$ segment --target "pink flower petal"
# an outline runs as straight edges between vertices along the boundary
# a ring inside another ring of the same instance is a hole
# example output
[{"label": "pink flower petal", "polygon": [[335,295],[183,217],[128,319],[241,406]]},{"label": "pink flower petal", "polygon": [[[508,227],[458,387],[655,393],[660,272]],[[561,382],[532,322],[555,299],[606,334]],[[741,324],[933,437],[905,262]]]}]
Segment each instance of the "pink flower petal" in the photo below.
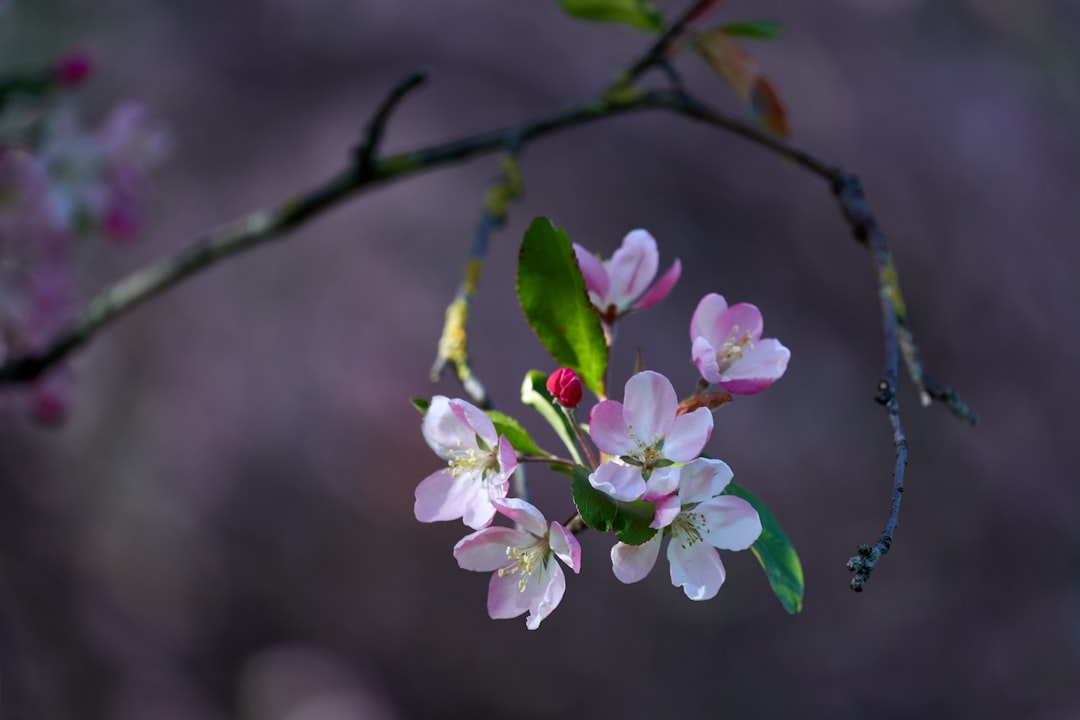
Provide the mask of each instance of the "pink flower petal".
[{"label": "pink flower petal", "polygon": [[703,516],[708,532],[702,535],[703,539],[714,547],[727,550],[744,550],[750,547],[759,537],[762,531],[760,518],[756,510],[744,499],[728,495],[723,495],[702,503],[693,510]]},{"label": "pink flower petal", "polygon": [[753,349],[746,352],[742,359],[732,364],[718,382],[724,389],[733,394],[749,395],[761,392],[784,374],[790,358],[790,351],[775,339],[770,338],[757,341]]},{"label": "pink flower petal", "polygon": [[632,376],[627,382],[625,388],[623,416],[633,435],[641,442],[650,445],[657,439],[667,435],[673,424],[678,407],[678,401],[674,388],[668,379],[661,374],[651,371],[643,371]]},{"label": "pink flower petal", "polygon": [[643,294],[658,272],[659,257],[655,239],[645,230],[638,229],[631,232],[625,237],[621,246],[613,255],[607,268],[611,285],[608,299],[610,303],[615,304],[620,311],[628,309],[635,300]]},{"label": "pink flower petal", "polygon": [[552,521],[549,531],[549,544],[552,551],[576,573],[580,572],[580,561],[581,551],[580,544],[571,532],[558,522]]},{"label": "pink flower petal", "polygon": [[655,501],[654,518],[649,527],[660,530],[670,525],[679,514],[681,510],[681,503],[678,494],[672,494]]},{"label": "pink flower petal", "polygon": [[647,490],[642,499],[652,502],[677,492],[680,479],[680,468],[669,466],[654,469],[647,483]]},{"label": "pink flower petal", "polygon": [[508,565],[507,548],[525,545],[534,541],[532,537],[514,528],[506,527],[486,527],[463,538],[454,546],[453,555],[462,569],[474,571],[493,571]]},{"label": "pink flower petal", "polygon": [[473,449],[477,448],[475,432],[464,423],[453,411],[450,399],[445,396],[439,395],[433,397],[422,422],[422,432],[430,447],[441,457],[446,459],[452,451]]},{"label": "pink flower petal", "polygon": [[[517,498],[499,498],[492,501],[498,512],[520,525],[527,531],[537,538],[545,537],[548,529],[547,521],[538,509],[523,499]],[[534,541],[530,539],[526,544],[530,544]]]},{"label": "pink flower petal", "polygon": [[677,587],[682,587],[688,598],[697,601],[710,599],[715,596],[725,580],[726,572],[716,550],[703,542],[697,542],[685,547],[673,534],[667,553],[670,566],[670,573],[672,584]]},{"label": "pink flower petal", "polygon": [[733,478],[733,473],[727,463],[716,459],[700,458],[689,463],[682,468],[679,493],[680,501],[685,504],[703,502],[711,499],[720,494]]},{"label": "pink flower petal", "polygon": [[708,340],[711,345],[716,346],[722,345],[725,337],[716,337],[716,328],[720,317],[727,311],[728,307],[724,297],[711,292],[702,298],[692,316],[690,327],[690,338],[693,343],[698,337],[703,337]]},{"label": "pink flower petal", "polygon": [[493,448],[497,441],[498,437],[493,424],[489,417],[481,410],[467,401],[460,399],[451,399],[450,406],[454,414],[477,435],[481,437],[489,448]]},{"label": "pink flower petal", "polygon": [[654,567],[659,552],[663,532],[658,532],[651,539],[640,545],[635,546],[619,542],[612,547],[611,554],[613,572],[618,580],[627,584],[638,582],[648,575]]},{"label": "pink flower petal", "polygon": [[736,340],[741,339],[746,333],[750,333],[750,339],[755,342],[760,338],[763,328],[763,319],[760,310],[754,305],[747,303],[739,303],[729,307],[726,313],[719,319],[716,327],[721,335],[717,338],[720,342],[714,344],[719,346],[734,335]]},{"label": "pink flower petal", "polygon": [[488,480],[494,485],[506,483],[517,467],[518,463],[516,453],[508,439],[504,436],[500,436],[498,447],[498,459],[499,467],[498,472]]},{"label": "pink flower petal", "polygon": [[605,400],[594,406],[590,413],[590,422],[589,433],[593,442],[602,453],[616,456],[629,455],[637,451],[637,445],[629,437],[629,429],[624,418],[624,409],[623,404],[612,400]]},{"label": "pink flower petal", "polygon": [[445,521],[462,518],[468,526],[477,529],[489,525],[495,514],[495,509],[490,501],[487,487],[472,473],[463,473],[455,478],[449,468],[443,468],[424,479],[416,488],[414,511],[416,519],[421,522]]},{"label": "pink flower petal", "polygon": [[702,377],[710,383],[720,383],[722,379],[716,355],[716,349],[707,338],[698,335],[692,343],[692,359]]},{"label": "pink flower petal", "polygon": [[651,308],[662,300],[671,292],[681,275],[681,263],[677,258],[671,267],[638,301],[634,306],[635,310],[645,310]]},{"label": "pink flower petal", "polygon": [[677,417],[667,435],[663,450],[664,457],[676,462],[688,462],[699,456],[705,445],[708,441],[714,426],[712,414],[708,408],[701,407],[691,412]]},{"label": "pink flower petal", "polygon": [[[492,619],[507,619],[516,617],[528,611],[533,597],[520,589],[520,584],[521,577],[517,574],[508,574],[500,576],[497,571],[491,576],[487,601],[487,607],[489,615]],[[535,577],[526,580],[526,589],[537,583]]]},{"label": "pink flower petal", "polygon": [[610,285],[607,271],[602,263],[596,256],[580,245],[574,243],[573,248],[587,288],[590,294],[590,300],[596,305],[605,304],[609,291]]},{"label": "pink flower petal", "polygon": [[646,490],[646,486],[640,468],[618,464],[614,462],[608,462],[600,465],[588,478],[591,486],[616,500],[633,501],[642,497]]},{"label": "pink flower petal", "polygon": [[527,629],[533,630],[537,629],[542,621],[558,606],[565,592],[565,576],[558,563],[552,560],[542,570],[539,582],[535,584],[537,591],[531,591],[532,581],[527,585],[524,594],[530,595],[530,613],[526,620]]},{"label": "pink flower petal", "polygon": [[476,480],[473,484],[474,489],[470,499],[466,503],[463,509],[462,519],[465,525],[477,529],[490,525],[494,517],[495,509],[491,499],[506,497],[509,489],[509,483],[490,484]]}]

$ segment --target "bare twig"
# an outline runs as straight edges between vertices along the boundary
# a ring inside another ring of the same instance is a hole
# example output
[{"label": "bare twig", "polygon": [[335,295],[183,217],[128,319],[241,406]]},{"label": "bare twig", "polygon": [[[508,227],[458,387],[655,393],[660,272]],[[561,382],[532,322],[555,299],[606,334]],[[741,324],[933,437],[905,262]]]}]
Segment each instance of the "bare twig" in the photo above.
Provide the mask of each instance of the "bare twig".
[{"label": "bare twig", "polygon": [[430,373],[432,381],[438,380],[448,366],[453,366],[457,377],[475,405],[490,409],[490,400],[482,383],[471,367],[467,346],[467,325],[469,309],[477,291],[492,233],[505,225],[509,214],[509,204],[521,196],[522,184],[519,161],[521,142],[516,136],[508,143],[510,150],[502,165],[502,171],[487,193],[484,210],[467,260],[462,279],[454,298],[446,309],[444,326],[438,343],[437,356]]},{"label": "bare twig", "polygon": [[426,82],[429,77],[428,69],[421,68],[400,80],[383,101],[368,124],[365,141],[356,151],[357,165],[360,174],[370,174],[373,168],[386,126],[390,116],[402,99],[410,92]]}]

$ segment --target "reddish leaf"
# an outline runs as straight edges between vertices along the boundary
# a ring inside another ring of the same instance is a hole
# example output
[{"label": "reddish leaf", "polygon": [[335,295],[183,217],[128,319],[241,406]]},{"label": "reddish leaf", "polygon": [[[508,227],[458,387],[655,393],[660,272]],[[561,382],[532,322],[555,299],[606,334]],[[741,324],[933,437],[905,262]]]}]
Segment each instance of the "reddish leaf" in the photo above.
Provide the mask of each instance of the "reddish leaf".
[{"label": "reddish leaf", "polygon": [[756,63],[739,43],[728,35],[722,27],[696,34],[693,40],[693,46],[711,68],[732,87],[740,98],[747,104],[754,119],[768,129],[786,137],[789,133],[786,114],[776,89],[762,73]]}]

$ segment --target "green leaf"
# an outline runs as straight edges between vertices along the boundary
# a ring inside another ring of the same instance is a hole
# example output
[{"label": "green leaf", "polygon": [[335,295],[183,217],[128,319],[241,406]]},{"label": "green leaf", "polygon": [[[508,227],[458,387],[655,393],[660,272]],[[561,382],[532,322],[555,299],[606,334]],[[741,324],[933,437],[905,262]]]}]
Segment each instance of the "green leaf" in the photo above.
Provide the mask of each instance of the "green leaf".
[{"label": "green leaf", "polygon": [[656,32],[662,28],[662,17],[650,0],[559,0],[563,10],[572,16],[587,20],[623,23],[640,30]]},{"label": "green leaf", "polygon": [[757,20],[725,24],[718,29],[729,37],[737,37],[760,40],[774,40],[782,34],[784,27],[780,22],[765,20]]},{"label": "green leaf", "polygon": [[608,360],[608,351],[601,323],[588,297],[584,281],[568,235],[545,218],[536,218],[527,231],[520,248],[517,281],[517,290],[519,301],[529,323],[538,337],[560,366],[572,368],[586,386],[599,396],[604,396],[604,381]]},{"label": "green leaf", "polygon": [[547,375],[537,370],[531,370],[525,376],[521,391],[521,399],[524,404],[537,410],[540,414],[555,430],[576,463],[580,464],[582,461],[575,444],[575,435],[570,422],[560,408],[555,404],[554,400],[546,388]]},{"label": "green leaf", "polygon": [[794,614],[801,611],[804,591],[803,575],[800,561],[793,547],[776,519],[759,499],[743,488],[732,481],[725,489],[724,493],[739,497],[749,502],[759,514],[763,529],[761,535],[751,548],[767,575],[770,585],[787,612]]},{"label": "green leaf", "polygon": [[411,404],[419,411],[422,416],[426,415],[427,410],[430,406],[430,401],[419,397],[410,399]]},{"label": "green leaf", "polygon": [[586,525],[595,530],[602,532],[614,531],[619,540],[630,545],[639,545],[651,539],[658,531],[648,526],[654,518],[655,504],[640,500],[632,502],[617,501],[591,486],[588,480],[589,470],[578,464],[573,470],[572,492],[575,504]]},{"label": "green leaf", "polygon": [[541,456],[543,457],[551,455],[537,446],[528,433],[517,420],[498,411],[490,410],[485,412],[492,421],[498,434],[506,437],[518,454]]}]

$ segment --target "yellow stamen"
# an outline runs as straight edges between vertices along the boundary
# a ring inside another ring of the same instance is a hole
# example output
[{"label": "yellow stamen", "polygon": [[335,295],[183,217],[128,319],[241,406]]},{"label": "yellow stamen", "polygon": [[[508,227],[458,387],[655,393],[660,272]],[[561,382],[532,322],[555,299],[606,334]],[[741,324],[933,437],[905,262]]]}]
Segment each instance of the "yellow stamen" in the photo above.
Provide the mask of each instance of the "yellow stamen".
[{"label": "yellow stamen", "polygon": [[506,551],[507,558],[515,563],[498,570],[498,576],[503,577],[520,573],[520,578],[518,583],[519,591],[524,592],[528,581],[534,570],[541,565],[547,554],[548,549],[545,543],[539,542],[527,547],[508,547]]}]

